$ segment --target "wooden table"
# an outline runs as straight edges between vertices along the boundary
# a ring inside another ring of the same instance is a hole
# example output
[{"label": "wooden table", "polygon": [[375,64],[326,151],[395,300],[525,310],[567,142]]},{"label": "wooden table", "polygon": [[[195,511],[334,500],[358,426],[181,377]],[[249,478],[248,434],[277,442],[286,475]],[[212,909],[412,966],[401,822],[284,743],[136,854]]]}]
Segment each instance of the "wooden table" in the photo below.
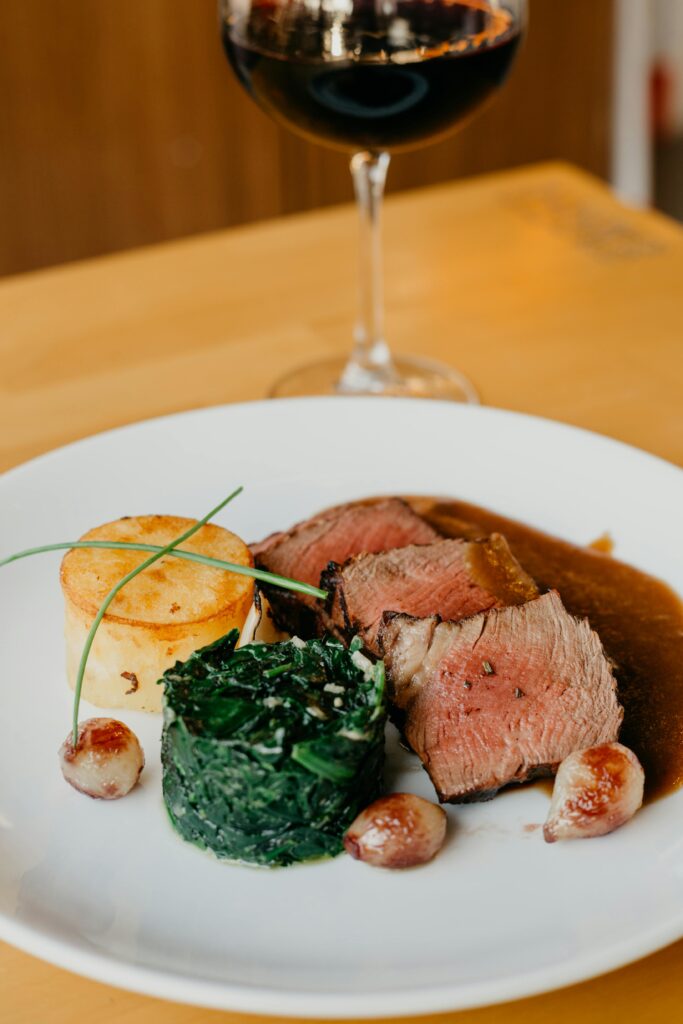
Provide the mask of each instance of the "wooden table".
[{"label": "wooden table", "polygon": [[[683,231],[660,216],[623,209],[602,186],[566,166],[545,166],[392,198],[386,212],[387,330],[395,348],[445,360],[461,367],[479,387],[485,402],[577,424],[622,439],[671,460],[683,463]],[[352,325],[356,262],[353,210],[337,208],[0,282],[0,470],[48,449],[102,429],[175,410],[263,396],[272,380],[295,363],[347,349]],[[683,1003],[683,941],[635,965],[571,989],[507,1005],[449,1016],[461,1024],[529,1024],[623,1020],[632,1024],[679,1020]],[[0,944],[0,1023],[67,1024],[77,1019],[107,1024],[182,1024],[218,1020],[220,1014],[136,996],[84,980]],[[237,1015],[221,1015],[223,1020],[254,1020]]]}]

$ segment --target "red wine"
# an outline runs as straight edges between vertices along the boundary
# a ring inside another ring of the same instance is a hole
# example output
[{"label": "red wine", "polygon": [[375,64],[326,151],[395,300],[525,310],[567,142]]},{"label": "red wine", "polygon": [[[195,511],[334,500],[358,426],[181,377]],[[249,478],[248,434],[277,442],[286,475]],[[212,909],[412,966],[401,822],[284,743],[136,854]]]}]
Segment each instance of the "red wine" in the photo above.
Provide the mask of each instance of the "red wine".
[{"label": "red wine", "polygon": [[234,14],[222,24],[223,44],[239,79],[264,110],[287,127],[320,142],[350,150],[396,150],[427,141],[455,127],[480,106],[505,79],[515,55],[521,30],[509,11],[493,6],[486,0],[394,0],[387,14],[380,0],[359,0],[333,12],[306,6],[302,0],[255,0],[246,14]]}]

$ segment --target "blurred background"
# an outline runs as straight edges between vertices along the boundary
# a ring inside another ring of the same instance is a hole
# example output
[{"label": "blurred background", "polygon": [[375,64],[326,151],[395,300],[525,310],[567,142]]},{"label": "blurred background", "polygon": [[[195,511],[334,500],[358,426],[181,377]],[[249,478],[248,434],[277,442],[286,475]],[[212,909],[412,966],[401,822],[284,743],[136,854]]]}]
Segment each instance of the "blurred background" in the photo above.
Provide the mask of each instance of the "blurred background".
[{"label": "blurred background", "polygon": [[[346,156],[312,146],[275,126],[244,94],[226,63],[217,34],[216,0],[68,0],[56,6],[40,0],[2,0],[0,7],[0,91],[0,274],[5,275],[348,200],[352,194]],[[406,189],[545,159],[566,159],[605,179],[629,202],[655,205],[683,219],[683,0],[531,0],[528,38],[510,81],[490,109],[445,143],[396,158],[390,172],[390,190]]]}]

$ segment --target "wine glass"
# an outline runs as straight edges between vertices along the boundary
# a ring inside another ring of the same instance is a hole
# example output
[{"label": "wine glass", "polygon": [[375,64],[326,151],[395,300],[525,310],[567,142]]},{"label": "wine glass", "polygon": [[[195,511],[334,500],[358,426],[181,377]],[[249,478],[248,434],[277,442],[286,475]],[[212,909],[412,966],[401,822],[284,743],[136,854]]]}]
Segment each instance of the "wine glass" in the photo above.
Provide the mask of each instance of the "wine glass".
[{"label": "wine glass", "polygon": [[465,377],[450,367],[409,357],[393,358],[384,337],[381,261],[380,213],[390,153],[435,140],[462,123],[492,95],[506,78],[519,45],[526,14],[526,0],[218,0],[223,45],[237,77],[257,103],[278,122],[314,141],[351,152],[351,170],[360,216],[360,307],[351,359],[327,360],[293,371],[277,383],[272,393],[277,396],[327,393],[401,395],[477,402],[476,391]]}]

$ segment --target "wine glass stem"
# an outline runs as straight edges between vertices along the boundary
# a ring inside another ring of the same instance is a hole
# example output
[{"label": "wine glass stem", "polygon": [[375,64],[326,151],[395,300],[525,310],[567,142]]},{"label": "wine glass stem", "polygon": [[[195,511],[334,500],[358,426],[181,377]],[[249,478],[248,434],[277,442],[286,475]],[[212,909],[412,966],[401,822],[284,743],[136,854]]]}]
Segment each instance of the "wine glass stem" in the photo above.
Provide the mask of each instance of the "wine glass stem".
[{"label": "wine glass stem", "polygon": [[385,184],[390,158],[388,153],[361,152],[354,155],[351,161],[351,170],[359,214],[360,244],[359,315],[355,331],[355,343],[352,355],[339,383],[339,390],[345,392],[379,392],[398,379],[384,335],[381,227],[381,210]]}]

